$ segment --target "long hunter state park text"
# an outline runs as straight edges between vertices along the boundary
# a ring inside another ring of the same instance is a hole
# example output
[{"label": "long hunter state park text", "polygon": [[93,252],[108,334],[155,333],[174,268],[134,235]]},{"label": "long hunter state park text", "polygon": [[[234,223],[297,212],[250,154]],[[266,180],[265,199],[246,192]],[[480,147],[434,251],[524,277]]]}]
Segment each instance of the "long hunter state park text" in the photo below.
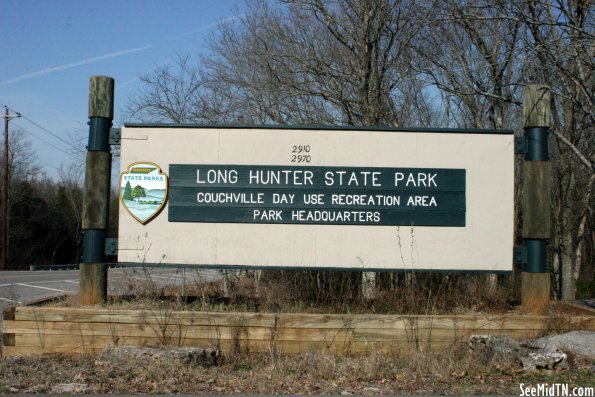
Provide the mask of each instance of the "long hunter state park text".
[{"label": "long hunter state park text", "polygon": [[191,222],[284,223],[369,225],[464,226],[466,205],[465,201],[466,173],[463,169],[408,168],[350,167],[300,167],[232,165],[193,165],[171,164],[170,169],[170,221]]}]

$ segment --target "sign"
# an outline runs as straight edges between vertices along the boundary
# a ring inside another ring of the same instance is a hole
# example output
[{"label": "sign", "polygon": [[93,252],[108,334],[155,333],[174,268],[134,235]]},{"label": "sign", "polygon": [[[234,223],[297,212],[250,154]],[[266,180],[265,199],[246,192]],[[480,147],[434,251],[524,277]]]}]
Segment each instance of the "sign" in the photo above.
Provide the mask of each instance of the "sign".
[{"label": "sign", "polygon": [[415,130],[348,128],[197,126],[129,124],[121,128],[121,172],[130,173],[129,164],[140,163],[162,169],[169,177],[167,199],[161,212],[149,219],[130,211],[131,200],[120,201],[118,262],[160,264],[181,264],[217,267],[308,269],[340,269],[374,271],[402,271],[406,270],[507,272],[512,270],[514,215],[514,137],[512,131],[488,130]]},{"label": "sign", "polygon": [[169,170],[171,177],[170,185],[169,222],[178,222],[309,224],[409,226],[446,226],[465,227],[465,169],[350,167],[334,167],[215,165],[197,165],[171,164]]},{"label": "sign", "polygon": [[142,224],[145,224],[158,214],[165,204],[168,190],[167,175],[162,173],[160,167],[156,164],[149,162],[139,162],[129,165],[126,172],[122,172],[120,179],[120,199],[123,206],[133,218]]}]

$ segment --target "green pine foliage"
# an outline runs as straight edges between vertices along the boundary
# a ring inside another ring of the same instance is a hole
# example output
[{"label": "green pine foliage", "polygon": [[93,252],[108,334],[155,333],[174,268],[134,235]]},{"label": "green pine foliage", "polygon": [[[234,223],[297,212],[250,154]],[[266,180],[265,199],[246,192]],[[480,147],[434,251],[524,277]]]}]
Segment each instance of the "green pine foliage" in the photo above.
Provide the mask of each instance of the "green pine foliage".
[{"label": "green pine foliage", "polygon": [[129,201],[133,200],[132,193],[132,189],[129,181],[128,180],[124,189],[123,196],[124,201],[125,200],[129,200]]}]

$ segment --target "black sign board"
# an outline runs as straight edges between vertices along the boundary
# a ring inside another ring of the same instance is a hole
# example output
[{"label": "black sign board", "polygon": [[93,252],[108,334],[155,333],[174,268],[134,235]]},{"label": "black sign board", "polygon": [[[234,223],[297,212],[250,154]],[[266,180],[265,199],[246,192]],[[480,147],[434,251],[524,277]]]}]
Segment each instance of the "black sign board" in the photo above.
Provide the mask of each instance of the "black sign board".
[{"label": "black sign board", "polygon": [[415,168],[271,166],[251,165],[207,165],[171,164],[169,168],[169,191],[168,218],[170,222],[257,223],[293,224],[364,225],[405,226],[441,226],[464,227],[466,216],[466,170],[460,169]]}]

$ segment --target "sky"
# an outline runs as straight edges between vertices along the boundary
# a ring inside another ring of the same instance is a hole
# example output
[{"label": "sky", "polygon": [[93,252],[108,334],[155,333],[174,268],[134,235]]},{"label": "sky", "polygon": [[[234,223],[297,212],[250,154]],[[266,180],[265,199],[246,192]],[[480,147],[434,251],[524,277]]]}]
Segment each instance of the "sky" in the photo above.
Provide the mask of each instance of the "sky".
[{"label": "sky", "polygon": [[10,129],[21,128],[38,156],[38,164],[51,178],[57,178],[59,167],[73,162],[72,149],[84,154],[86,142],[81,143],[80,139],[88,135],[88,100],[89,78],[95,75],[109,76],[115,79],[114,127],[118,127],[124,122],[122,113],[130,96],[141,87],[139,76],[175,60],[178,55],[198,56],[208,52],[207,40],[216,32],[219,23],[237,18],[242,13],[243,1],[235,0],[3,0],[0,19],[0,110],[7,106],[14,112],[19,112],[23,117],[10,120]]}]

